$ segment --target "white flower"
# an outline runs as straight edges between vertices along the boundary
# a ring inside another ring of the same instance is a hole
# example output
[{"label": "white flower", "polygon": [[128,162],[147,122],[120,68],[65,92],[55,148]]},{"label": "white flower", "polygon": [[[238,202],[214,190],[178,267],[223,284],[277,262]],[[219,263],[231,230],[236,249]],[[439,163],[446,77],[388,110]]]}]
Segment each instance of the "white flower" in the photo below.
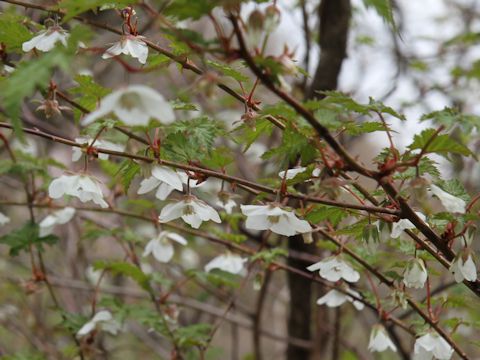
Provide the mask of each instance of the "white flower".
[{"label": "white flower", "polygon": [[270,230],[275,233],[286,236],[292,236],[296,234],[310,232],[312,229],[310,225],[307,221],[298,219],[294,213],[295,212],[287,211],[274,204],[269,205],[241,205],[241,212],[248,217],[247,218],[245,225],[248,229],[257,230]]},{"label": "white flower", "polygon": [[148,56],[148,45],[143,41],[144,37],[140,36],[128,35],[123,35],[119,41],[114,43],[110,48],[108,48],[102,56],[103,59],[107,59],[122,54],[126,54],[138,59],[141,64],[145,64]]},{"label": "white flower", "polygon": [[[363,303],[344,293],[334,289],[332,289],[322,297],[317,300],[317,305],[326,305],[329,307],[337,307],[343,304],[347,301],[351,302],[357,310],[361,310],[365,307]],[[354,290],[348,289],[347,292],[360,298],[360,294]]]},{"label": "white flower", "polygon": [[198,254],[193,250],[192,249],[187,247],[183,249],[180,255],[180,260],[184,268],[197,268],[200,262],[200,258]]},{"label": "white flower", "polygon": [[463,281],[464,279],[468,281],[477,281],[477,271],[476,266],[470,253],[468,249],[466,248],[460,252],[452,263],[450,267],[450,271],[454,274],[455,280],[459,283]]},{"label": "white flower", "polygon": [[186,195],[183,200],[176,203],[169,204],[162,208],[159,218],[159,222],[168,222],[181,217],[185,222],[195,228],[199,228],[202,222],[205,221],[211,220],[217,223],[221,222],[219,215],[211,206],[191,195]]},{"label": "white flower", "polygon": [[409,262],[406,268],[404,275],[403,282],[407,288],[423,288],[428,276],[424,261],[419,258],[415,258]]},{"label": "white flower", "polygon": [[395,352],[398,350],[386,332],[385,328],[382,325],[378,324],[374,326],[373,325],[370,335],[368,350],[372,352],[383,352],[389,348]]},{"label": "white flower", "polygon": [[465,213],[466,209],[466,202],[462,199],[454,196],[450,193],[446,192],[436,185],[432,184],[430,187],[430,193],[435,196],[439,199],[443,206],[448,212],[455,213]]},{"label": "white flower", "polygon": [[[287,171],[282,171],[278,173],[278,176],[283,179],[285,176],[286,180],[288,180],[292,179],[297,175],[306,171],[307,168],[305,167],[297,167],[299,168],[294,168],[286,170]],[[286,172],[286,176],[285,174]]]},{"label": "white flower", "polygon": [[453,353],[453,348],[441,337],[437,333],[433,332],[428,332],[428,333],[416,339],[414,347],[414,360],[431,360],[433,356],[434,358],[442,360],[446,360],[450,359]]},{"label": "white flower", "polygon": [[321,169],[317,167],[315,168],[314,168],[312,172],[312,176],[317,177],[319,177],[321,173]]},{"label": "white flower", "polygon": [[357,282],[360,278],[360,274],[338,256],[329,257],[307,267],[307,270],[312,271],[312,272],[318,270],[321,277],[329,281],[336,282],[342,278],[349,282]]},{"label": "white flower", "polygon": [[0,226],[3,226],[10,222],[10,218],[5,215],[4,214],[0,212]]},{"label": "white flower", "polygon": [[[104,149],[116,151],[124,151],[124,145],[116,144],[105,140],[101,140],[97,139],[94,143],[94,147],[102,148]],[[75,162],[79,160],[82,156],[82,152],[81,148],[73,147],[72,150],[72,161]],[[80,138],[75,138],[75,142],[80,144],[91,145],[94,140],[90,137],[78,137]],[[102,160],[108,160],[110,154],[98,153],[98,158]]]},{"label": "white flower", "polygon": [[[406,219],[402,219],[392,225],[391,237],[393,238],[397,238],[401,235],[404,230],[411,229],[415,229],[416,227],[415,226],[410,220]],[[425,223],[426,219],[425,215],[419,212],[416,212],[417,216],[423,221],[424,221]]]},{"label": "white flower", "polygon": [[218,269],[234,274],[239,274],[243,270],[244,264],[248,259],[239,256],[228,252],[218,256],[213,259],[207,264],[206,264],[204,268],[207,273],[214,269]]},{"label": "white flower", "polygon": [[216,202],[215,200],[215,205],[223,209],[224,209],[227,214],[231,214],[233,209],[233,208],[237,206],[237,203],[232,199],[232,195],[226,192],[222,191],[218,193],[218,198]]},{"label": "white flower", "polygon": [[100,184],[97,180],[86,175],[63,175],[52,181],[49,187],[49,196],[54,199],[58,199],[65,195],[71,195],[79,198],[81,202],[93,201],[96,204],[104,208],[108,208],[108,205],[103,198],[103,196]]},{"label": "white flower", "polygon": [[145,248],[143,255],[145,257],[152,253],[156,260],[163,263],[168,263],[174,255],[174,248],[172,242],[172,240],[182,245],[187,245],[187,240],[181,236],[175,233],[167,231],[162,231],[157,237],[149,241]]},{"label": "white flower", "polygon": [[132,85],[116,90],[103,98],[100,105],[97,109],[85,116],[81,123],[85,126],[106,115],[113,112],[124,124],[132,126],[144,126],[148,125],[150,118],[154,118],[165,123],[170,123],[174,121],[175,117],[172,106],[166,101],[162,95],[152,88],[142,85]]},{"label": "white flower", "polygon": [[67,40],[69,36],[68,32],[59,26],[55,25],[45,30],[40,31],[37,35],[30,40],[23,43],[22,45],[22,49],[24,52],[28,52],[35,48],[43,52],[47,52],[54,48],[55,44],[60,41],[64,46],[67,46]]},{"label": "white flower", "polygon": [[77,333],[77,336],[81,337],[86,335],[95,330],[100,330],[108,332],[114,335],[117,334],[121,327],[119,323],[115,320],[110,312],[106,310],[102,310],[95,314],[95,316],[89,321],[83,325]]},{"label": "white flower", "polygon": [[155,196],[160,200],[165,200],[170,194],[174,190],[183,191],[183,186],[182,179],[179,173],[174,170],[164,166],[154,166],[151,171],[151,176],[145,179],[140,183],[140,187],[137,192],[137,194],[144,194],[149,192],[157,188]]},{"label": "white flower", "polygon": [[67,207],[51,214],[44,218],[39,224],[39,237],[43,237],[47,236],[51,234],[56,224],[57,225],[65,224],[72,219],[75,213],[75,209],[71,207]]}]

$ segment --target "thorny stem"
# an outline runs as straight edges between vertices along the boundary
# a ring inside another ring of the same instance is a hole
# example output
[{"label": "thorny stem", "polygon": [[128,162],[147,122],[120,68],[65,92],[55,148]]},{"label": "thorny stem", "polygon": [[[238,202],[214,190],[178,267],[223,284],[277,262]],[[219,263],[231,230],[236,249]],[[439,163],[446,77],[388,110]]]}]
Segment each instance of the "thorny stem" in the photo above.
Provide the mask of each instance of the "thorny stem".
[{"label": "thorny stem", "polygon": [[[218,178],[233,183],[246,186],[243,189],[253,189],[273,195],[277,194],[278,190],[237,177],[228,175],[224,173],[191,165],[183,164],[167,160],[161,160],[161,164],[175,168],[193,172],[197,172],[209,176]],[[354,204],[349,204],[321,198],[298,194],[284,193],[284,197],[301,200],[307,202],[319,203],[327,205],[358,210],[362,210],[373,213],[382,213],[390,215],[399,215],[398,211],[393,209],[375,206],[371,206]],[[82,145],[68,139],[51,134],[33,128],[23,128],[24,132],[73,147],[82,147]],[[157,160],[153,158],[128,153],[100,148],[96,148],[97,152],[116,156],[128,158],[149,163],[155,163]],[[14,128],[11,124],[0,122],[0,128]]]}]

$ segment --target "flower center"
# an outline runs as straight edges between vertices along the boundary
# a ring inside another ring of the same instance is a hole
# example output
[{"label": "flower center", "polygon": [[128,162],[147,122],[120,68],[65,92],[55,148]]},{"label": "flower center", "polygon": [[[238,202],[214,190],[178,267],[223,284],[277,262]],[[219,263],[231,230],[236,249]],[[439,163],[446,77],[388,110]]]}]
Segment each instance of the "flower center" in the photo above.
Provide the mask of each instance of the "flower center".
[{"label": "flower center", "polygon": [[268,219],[270,223],[275,224],[279,222],[280,218],[280,216],[276,215],[278,216],[268,216]]},{"label": "flower center", "polygon": [[131,93],[126,93],[121,96],[119,100],[119,104],[120,104],[122,108],[129,110],[136,107],[141,103],[141,99],[139,95],[135,93],[129,92]]},{"label": "flower center", "polygon": [[183,214],[186,215],[190,215],[194,214],[194,210],[192,206],[190,205],[186,205],[183,210]]}]

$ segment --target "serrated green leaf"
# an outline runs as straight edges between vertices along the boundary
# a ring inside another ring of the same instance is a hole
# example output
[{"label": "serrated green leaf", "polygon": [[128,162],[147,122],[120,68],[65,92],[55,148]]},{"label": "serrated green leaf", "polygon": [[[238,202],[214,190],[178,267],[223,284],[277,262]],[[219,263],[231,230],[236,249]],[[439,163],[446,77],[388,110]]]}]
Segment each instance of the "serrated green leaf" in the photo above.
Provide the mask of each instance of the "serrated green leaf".
[{"label": "serrated green leaf", "polygon": [[377,13],[384,19],[384,21],[394,28],[395,28],[395,21],[394,21],[392,4],[391,0],[363,0],[364,5],[368,8],[374,8]]},{"label": "serrated green leaf", "polygon": [[348,212],[341,208],[331,206],[323,205],[317,205],[306,215],[306,219],[314,224],[317,224],[322,221],[327,221],[331,222],[333,226],[337,225],[345,218],[349,215]]},{"label": "serrated green leaf", "polygon": [[65,15],[63,19],[64,22],[68,21],[74,17],[90,10],[94,10],[105,5],[114,5],[116,8],[120,9],[129,5],[132,5],[137,2],[133,0],[114,0],[116,1],[108,0],[62,0],[56,7],[56,8],[65,12]]},{"label": "serrated green leaf", "polygon": [[94,270],[102,270],[104,269],[110,271],[115,274],[118,274],[129,277],[138,283],[138,285],[147,290],[149,289],[149,277],[140,269],[134,265],[129,263],[117,261],[110,262],[106,261],[99,261],[94,264]]},{"label": "serrated green leaf", "polygon": [[22,23],[25,17],[14,14],[8,12],[0,14],[0,43],[2,43],[6,46],[5,51],[9,53],[14,52],[21,53],[22,46],[23,42],[28,41],[32,36],[26,27]]},{"label": "serrated green leaf", "polygon": [[232,78],[240,82],[243,82],[249,80],[248,76],[245,75],[240,72],[236,69],[230,66],[225,64],[221,64],[210,60],[207,60],[207,64],[219,71],[224,75]]},{"label": "serrated green leaf", "polygon": [[53,244],[58,241],[58,237],[53,235],[49,235],[45,237],[39,238],[39,229],[38,224],[30,222],[26,222],[24,226],[5,235],[0,238],[0,244],[4,244],[10,247],[9,254],[12,256],[16,256],[23,250],[29,250],[32,245],[36,247],[41,250],[42,248],[42,244]]},{"label": "serrated green leaf", "polygon": [[135,162],[131,160],[126,160],[124,161],[123,161],[117,174],[117,176],[121,178],[120,179],[124,189],[124,192],[127,193],[131,183],[136,174],[139,173],[141,168],[140,165]]},{"label": "serrated green leaf", "polygon": [[445,134],[439,135],[435,129],[427,129],[423,131],[419,135],[415,135],[413,143],[408,147],[410,150],[423,149],[427,146],[423,153],[436,153],[445,157],[449,154],[458,154],[466,156],[474,155],[465,145],[459,143],[453,139],[448,135]]}]

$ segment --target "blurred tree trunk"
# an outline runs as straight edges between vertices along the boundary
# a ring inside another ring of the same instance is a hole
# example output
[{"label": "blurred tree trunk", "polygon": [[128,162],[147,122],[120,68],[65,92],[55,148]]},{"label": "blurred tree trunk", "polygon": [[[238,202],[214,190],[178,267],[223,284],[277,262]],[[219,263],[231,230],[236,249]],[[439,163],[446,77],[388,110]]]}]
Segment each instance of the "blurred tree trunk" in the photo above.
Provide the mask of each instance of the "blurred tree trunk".
[{"label": "blurred tree trunk", "polygon": [[[322,98],[321,91],[336,89],[339,75],[343,61],[346,56],[346,51],[351,9],[350,0],[323,0],[318,8],[319,24],[319,43],[321,51],[318,65],[312,82],[305,95],[307,99]],[[330,325],[328,319],[327,307],[318,307],[312,312],[312,305],[314,301],[312,294],[324,293],[323,287],[314,292],[313,284],[310,280],[298,276],[292,273],[288,273],[288,281],[290,293],[290,305],[288,323],[288,336],[312,341],[315,347],[309,350],[290,344],[287,349],[287,360],[325,359],[325,349],[329,341],[328,333]],[[305,244],[301,235],[289,238],[288,249],[315,254],[318,250],[314,245]],[[289,265],[303,270],[310,264],[299,260],[288,259]],[[312,337],[312,317],[316,318],[315,332]]]}]

